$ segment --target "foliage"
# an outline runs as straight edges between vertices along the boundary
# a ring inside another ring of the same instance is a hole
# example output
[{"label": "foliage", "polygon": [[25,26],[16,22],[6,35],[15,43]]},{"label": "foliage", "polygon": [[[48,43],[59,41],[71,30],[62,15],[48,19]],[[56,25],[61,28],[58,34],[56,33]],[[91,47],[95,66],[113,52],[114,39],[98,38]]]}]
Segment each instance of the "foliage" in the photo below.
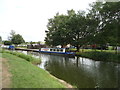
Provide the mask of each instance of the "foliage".
[{"label": "foliage", "polygon": [[120,33],[117,32],[119,32],[120,24],[120,16],[119,18],[120,12],[120,2],[105,2],[107,3],[103,4],[103,8],[100,12],[100,13],[103,17],[103,20],[102,20],[104,24],[104,30],[106,30],[106,34],[108,31],[108,42],[113,45],[115,45],[119,43],[120,43],[118,38],[120,37]]},{"label": "foliage", "polygon": [[17,34],[13,36],[11,40],[13,44],[17,45],[25,42],[23,38],[20,34]]},{"label": "foliage", "polygon": [[13,30],[11,30],[10,35],[8,38],[8,42],[9,41],[13,44],[17,45],[22,43],[26,43],[25,42],[23,38],[20,34],[15,34],[17,33]]},{"label": "foliage", "polygon": [[85,12],[83,11],[79,11],[79,12],[75,14],[72,16],[70,16],[70,18],[68,22],[68,26],[69,34],[71,35],[68,35],[70,38],[71,39],[70,44],[76,47],[77,47],[77,51],[78,51],[80,47],[86,44],[88,44],[95,32],[93,31],[95,31],[93,27],[90,27],[94,24],[94,20],[91,19],[85,16]]},{"label": "foliage", "polygon": [[2,37],[0,35],[0,42],[2,42]]},{"label": "foliage", "polygon": [[76,50],[79,50],[79,47],[80,47],[88,42],[88,39],[90,39],[94,33],[94,29],[89,27],[91,26],[89,25],[93,24],[94,21],[86,17],[85,18],[85,14],[84,11],[80,11],[77,13],[76,14],[74,10],[69,10],[67,14],[68,15],[62,15],[56,14],[56,16],[54,16],[54,18],[49,19],[48,26],[47,24],[48,30],[49,31],[46,31],[47,38],[46,36],[45,40],[48,45],[56,46],[59,45],[65,46],[64,45],[70,44],[76,46],[78,49]]},{"label": "foliage", "polygon": [[4,41],[4,45],[12,45],[12,42],[10,41]]},{"label": "foliage", "polygon": [[117,54],[110,52],[104,52],[94,51],[90,51],[88,52],[84,52],[80,53],[82,52],[77,52],[76,54],[81,56],[84,57],[89,58],[95,60],[106,61],[119,62],[120,64],[120,60],[117,58],[120,57],[120,54],[119,53]]},{"label": "foliage", "polygon": [[8,40],[11,41],[13,37],[16,33],[13,29],[12,31],[11,29],[10,36],[8,36]]},{"label": "foliage", "polygon": [[119,39],[117,38],[120,38],[119,28],[120,26],[119,19],[120,21],[119,17],[120,13],[120,2],[104,2],[106,3],[101,2],[98,2],[94,3],[91,5],[92,9],[90,10],[89,17],[91,14],[91,17],[96,18],[94,19],[98,20],[98,24],[96,28],[96,34],[93,40],[95,42],[93,43],[100,44],[105,44],[109,43],[111,45],[117,45],[119,43]]},{"label": "foliage", "polygon": [[46,44],[54,46],[61,45],[63,46],[64,45],[68,44],[67,39],[68,41],[68,38],[66,34],[67,30],[66,27],[66,23],[68,19],[68,16],[64,15],[60,15],[57,13],[55,17],[54,15],[54,18],[49,19],[48,26],[47,24],[48,31],[46,31],[46,33],[47,37],[45,38]]},{"label": "foliage", "polygon": [[10,51],[3,50],[2,54],[3,53],[7,53],[15,55],[28,61],[34,64],[37,64],[41,62],[41,60],[33,57],[30,55],[26,55],[22,53]]},{"label": "foliage", "polygon": [[59,15],[59,13],[55,14],[57,15],[50,19],[49,20],[47,27],[49,29],[46,31],[46,35],[47,37],[45,38],[46,44],[54,46],[61,45],[65,45],[70,44],[78,48],[77,49],[78,51],[80,47],[86,44],[97,44],[101,46],[106,45],[111,45],[115,46],[120,45],[120,34],[119,30],[120,26],[120,16],[119,18],[120,12],[120,1],[118,2],[95,2],[90,5],[91,8],[87,14],[86,15],[84,11],[78,11],[76,14],[74,10],[68,10],[68,11],[67,15]]}]

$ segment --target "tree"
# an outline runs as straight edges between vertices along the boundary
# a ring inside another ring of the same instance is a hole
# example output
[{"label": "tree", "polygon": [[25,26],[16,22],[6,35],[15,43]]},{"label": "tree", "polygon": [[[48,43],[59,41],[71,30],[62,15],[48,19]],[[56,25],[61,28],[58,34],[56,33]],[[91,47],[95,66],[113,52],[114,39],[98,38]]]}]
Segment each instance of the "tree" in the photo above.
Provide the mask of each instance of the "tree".
[{"label": "tree", "polygon": [[47,37],[45,39],[46,43],[50,45],[56,46],[57,45],[63,45],[61,46],[65,45],[70,44],[77,47],[77,51],[79,51],[79,48],[83,45],[89,42],[89,39],[93,36],[94,32],[94,29],[89,26],[92,25],[94,21],[85,16],[85,12],[84,11],[80,11],[76,14],[74,10],[68,10],[68,11],[67,15],[62,15],[56,14],[56,15],[53,19],[49,19],[48,26],[48,31],[46,31],[47,35]]},{"label": "tree", "polygon": [[10,41],[4,41],[4,45],[12,45],[12,42]]},{"label": "tree", "polygon": [[99,12],[103,6],[102,4],[104,3],[100,2],[95,2],[91,4],[90,5],[91,9],[90,9],[88,14],[87,15],[88,18],[92,19],[94,23],[93,23],[89,26],[94,29],[94,33],[95,32],[90,41],[90,44],[101,44],[105,43],[105,40],[102,38],[105,38],[100,36],[102,35],[101,32],[103,30],[100,30],[102,25],[101,24],[102,21],[100,20],[102,19],[100,13]]},{"label": "tree", "polygon": [[120,39],[119,41],[120,37],[119,29],[120,27],[120,1],[118,2],[105,2],[107,3],[103,4],[103,7],[100,12],[101,16],[103,16],[103,21],[102,19],[104,26],[103,28],[105,32],[106,30],[108,34],[107,35],[108,39],[108,43],[110,43],[112,45],[118,45],[116,44],[120,43]]},{"label": "tree", "polygon": [[96,29],[96,35],[93,37],[96,39],[92,40],[96,42],[94,43],[100,44],[104,44],[108,43],[112,45],[116,45],[120,42],[119,38],[120,40],[120,34],[119,30],[120,24],[120,2],[106,2],[104,3],[100,2],[96,2],[98,3],[94,3],[91,5],[92,9],[90,11],[89,15],[90,15],[95,18],[95,19],[99,21],[97,26]]},{"label": "tree", "polygon": [[10,35],[8,38],[8,39],[10,42],[15,34],[16,36],[16,32],[13,30],[11,30]]},{"label": "tree", "polygon": [[63,15],[55,14],[57,15],[53,18],[49,19],[48,27],[48,31],[46,31],[46,33],[47,37],[45,39],[46,43],[50,45],[56,46],[57,45],[61,45],[70,44],[77,47],[77,51],[78,51],[80,47],[86,44],[94,44],[105,45],[108,43],[112,45],[116,45],[120,44],[120,34],[119,30],[120,26],[120,2],[98,2],[91,4],[91,9],[88,14],[85,14],[85,12],[80,11],[76,13],[75,12],[74,10],[69,10],[67,15]]},{"label": "tree", "polygon": [[48,31],[46,31],[46,33],[47,37],[45,38],[46,44],[54,46],[60,45],[64,46],[64,45],[68,44],[68,42],[66,34],[67,30],[66,29],[66,23],[68,19],[68,16],[64,15],[59,15],[59,13],[57,13],[55,17],[54,15],[54,18],[49,19],[48,26],[47,24]]},{"label": "tree", "polygon": [[94,22],[92,19],[91,19],[85,16],[85,12],[83,11],[78,11],[78,13],[71,16],[70,17],[69,22],[68,20],[68,25],[69,35],[68,35],[70,38],[71,39],[70,44],[76,47],[77,49],[78,52],[79,50],[79,48],[86,44],[88,44],[90,40],[94,34],[94,28],[90,26],[95,23]]},{"label": "tree", "polygon": [[17,45],[25,42],[23,38],[20,34],[15,34],[12,38],[11,40],[13,44]]},{"label": "tree", "polygon": [[0,42],[2,42],[2,37],[0,35]]}]

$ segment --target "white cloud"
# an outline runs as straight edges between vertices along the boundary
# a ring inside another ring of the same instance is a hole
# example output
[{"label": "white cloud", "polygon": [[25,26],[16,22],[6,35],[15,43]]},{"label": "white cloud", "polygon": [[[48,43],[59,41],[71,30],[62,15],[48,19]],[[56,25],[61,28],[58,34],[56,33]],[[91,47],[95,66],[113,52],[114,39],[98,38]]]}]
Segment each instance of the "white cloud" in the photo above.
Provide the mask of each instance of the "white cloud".
[{"label": "white cloud", "polygon": [[7,39],[7,38],[9,34],[12,29],[16,31],[16,33],[17,33],[21,34],[26,41],[44,41],[45,34],[46,26],[48,22],[48,19],[53,17],[57,12],[64,13],[66,13],[67,10],[73,9],[77,11],[80,10],[86,10],[84,9],[88,8],[88,4],[93,1],[96,1],[94,0],[82,0],[84,1],[76,0],[1,0],[0,3],[0,35],[1,35],[3,39]]}]

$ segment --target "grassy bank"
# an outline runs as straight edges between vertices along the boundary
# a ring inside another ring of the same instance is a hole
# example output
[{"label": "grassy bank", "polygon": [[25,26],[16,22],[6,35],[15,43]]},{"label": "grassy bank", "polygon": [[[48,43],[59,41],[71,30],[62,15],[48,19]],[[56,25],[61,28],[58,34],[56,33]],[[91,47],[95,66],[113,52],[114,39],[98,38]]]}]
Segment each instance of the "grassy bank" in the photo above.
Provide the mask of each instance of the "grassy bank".
[{"label": "grassy bank", "polygon": [[[93,51],[104,52],[111,52],[115,53],[117,51],[115,50],[104,50],[92,49],[79,49],[79,52],[89,52]],[[77,49],[71,49],[69,50],[75,52]]]},{"label": "grassy bank", "polygon": [[96,51],[90,51],[86,52],[76,52],[76,55],[83,57],[89,58],[94,60],[105,61],[116,62],[120,63],[119,57],[120,59],[120,53],[118,54],[113,53],[115,52],[110,52],[102,51],[104,52]]},{"label": "grassy bank", "polygon": [[10,53],[6,52],[2,52],[2,58],[8,59],[7,60],[10,67],[9,66],[9,70],[12,75],[11,79],[12,81],[10,82],[12,82],[11,86],[12,84],[11,88],[66,88],[64,87],[66,86],[61,83],[56,79],[50,76],[50,74],[36,66],[29,62],[28,61],[28,60],[23,59],[23,56],[21,59],[21,55],[19,55],[14,53],[8,52]]},{"label": "grassy bank", "polygon": [[36,58],[32,57],[32,55],[26,55],[22,53],[14,51],[10,51],[2,49],[4,50],[0,51],[3,53],[7,53],[17,56],[26,60],[32,63],[33,64],[37,64],[41,63],[41,60]]},{"label": "grassy bank", "polygon": [[27,49],[27,47],[26,46],[20,47],[21,46],[17,47],[14,48],[20,48]]}]

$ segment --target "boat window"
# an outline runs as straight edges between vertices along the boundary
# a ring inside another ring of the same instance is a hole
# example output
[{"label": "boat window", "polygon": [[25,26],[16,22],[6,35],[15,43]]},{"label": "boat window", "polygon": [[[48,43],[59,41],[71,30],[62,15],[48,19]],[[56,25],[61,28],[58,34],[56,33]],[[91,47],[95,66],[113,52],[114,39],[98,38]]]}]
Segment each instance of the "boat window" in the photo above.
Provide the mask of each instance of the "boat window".
[{"label": "boat window", "polygon": [[56,50],[59,52],[59,49]]},{"label": "boat window", "polygon": [[53,51],[56,51],[54,48]]},{"label": "boat window", "polygon": [[60,51],[63,52],[62,48]]},{"label": "boat window", "polygon": [[52,49],[49,50],[52,51]]},{"label": "boat window", "polygon": [[54,49],[51,50],[54,51]]}]

